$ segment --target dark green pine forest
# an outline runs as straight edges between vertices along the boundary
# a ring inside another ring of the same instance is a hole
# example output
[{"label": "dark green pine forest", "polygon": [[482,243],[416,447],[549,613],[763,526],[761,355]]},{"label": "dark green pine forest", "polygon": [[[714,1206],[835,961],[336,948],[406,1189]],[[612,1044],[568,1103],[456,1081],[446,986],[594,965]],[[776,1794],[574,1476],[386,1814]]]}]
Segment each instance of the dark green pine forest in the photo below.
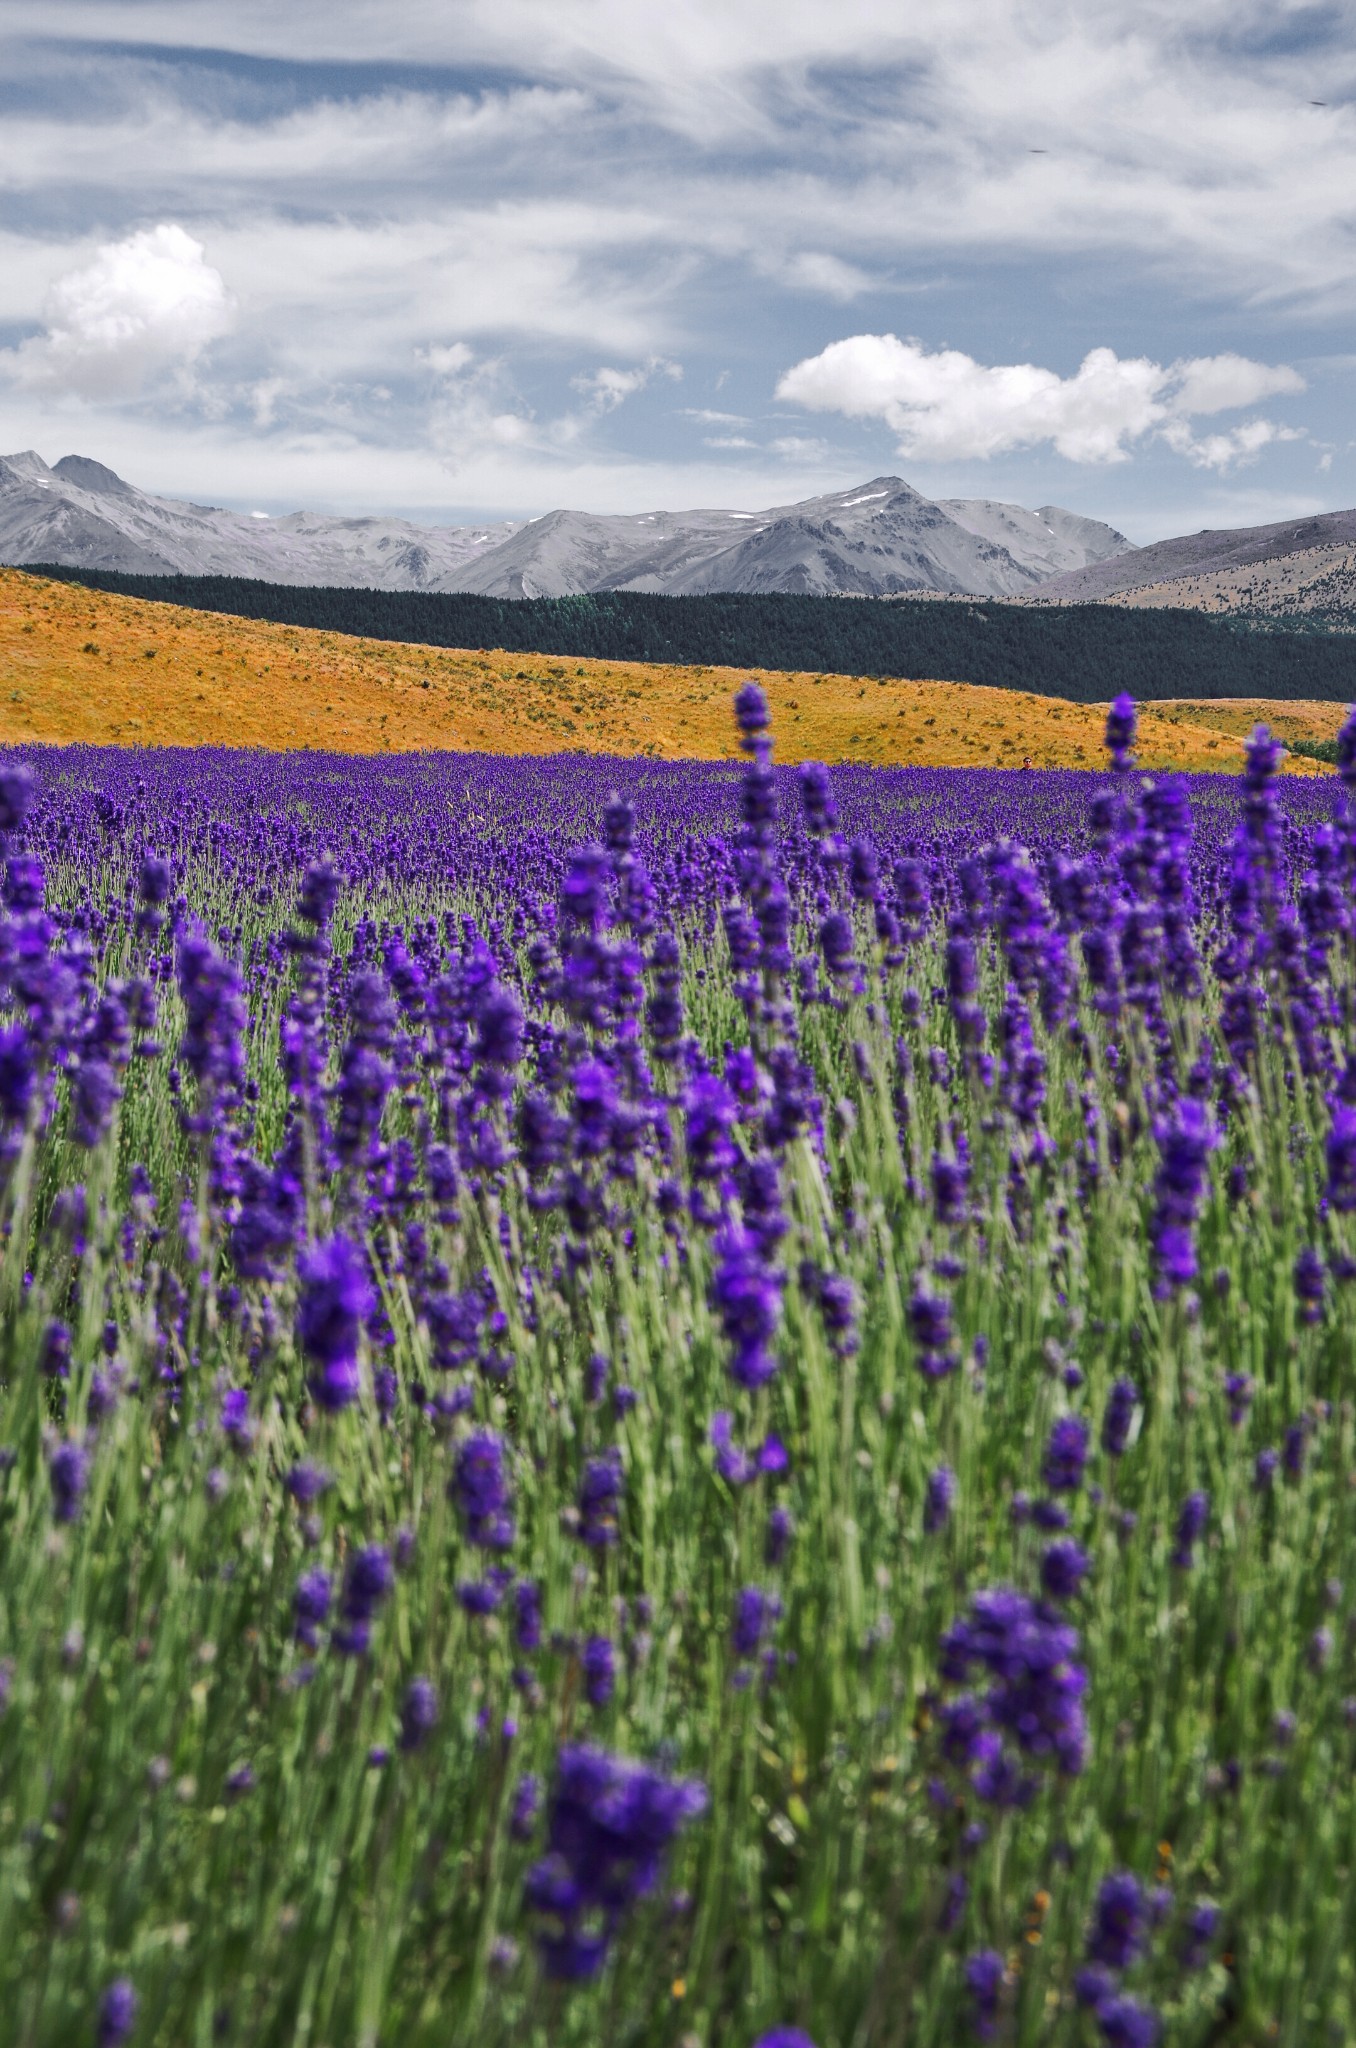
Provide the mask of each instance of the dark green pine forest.
[{"label": "dark green pine forest", "polygon": [[616,591],[514,601],[471,594],[291,586],[220,576],[147,576],[38,564],[30,571],[101,590],[213,612],[370,638],[457,648],[477,647],[587,659],[664,662],[964,681],[1087,702],[1103,702],[1125,690],[1140,701],[1187,696],[1356,700],[1356,634],[1255,626],[1185,610],[1137,610],[1100,604],[1036,607],[973,599],[868,599],[734,593],[675,597]]}]

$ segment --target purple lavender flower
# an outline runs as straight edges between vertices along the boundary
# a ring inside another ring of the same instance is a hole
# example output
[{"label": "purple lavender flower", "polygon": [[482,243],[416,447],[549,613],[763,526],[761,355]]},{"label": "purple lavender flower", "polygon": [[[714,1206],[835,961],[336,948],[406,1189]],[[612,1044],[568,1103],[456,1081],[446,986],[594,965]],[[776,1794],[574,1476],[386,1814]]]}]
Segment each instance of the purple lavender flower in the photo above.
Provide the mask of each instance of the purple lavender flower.
[{"label": "purple lavender flower", "polygon": [[502,1438],[492,1431],[482,1430],[467,1438],[459,1449],[449,1490],[461,1513],[468,1541],[478,1547],[491,1550],[509,1549],[515,1536],[507,1448]]},{"label": "purple lavender flower", "polygon": [[23,761],[9,761],[0,766],[0,842],[7,843],[11,836],[21,831],[37,790],[37,785],[31,768]]},{"label": "purple lavender flower", "polygon": [[1104,745],[1111,756],[1112,773],[1123,774],[1133,768],[1133,750],[1136,736],[1137,714],[1134,699],[1127,693],[1122,693],[1111,703],[1106,720]]},{"label": "purple lavender flower", "polygon": [[874,903],[879,895],[879,862],[874,848],[868,840],[858,838],[853,840],[849,849],[849,890],[855,901],[866,904]]},{"label": "purple lavender flower", "polygon": [[1349,793],[1356,793],[1356,707],[1349,714],[1339,733],[1336,745],[1336,764],[1339,775]]},{"label": "purple lavender flower", "polygon": [[984,1949],[971,1954],[965,1963],[965,1982],[971,2000],[973,2032],[980,2041],[991,2041],[995,2036],[998,2021],[999,2005],[1005,1977],[1005,1966],[1002,1956],[994,1949]]},{"label": "purple lavender flower", "polygon": [[43,1335],[39,1352],[39,1368],[44,1377],[55,1380],[67,1380],[70,1374],[72,1338],[70,1328],[63,1322],[55,1319],[48,1323]]},{"label": "purple lavender flower", "polygon": [[421,1748],[436,1724],[438,1713],[438,1700],[434,1687],[427,1678],[415,1677],[409,1684],[403,1697],[400,1713],[400,1748],[408,1754]]},{"label": "purple lavender flower", "polygon": [[815,2048],[815,2044],[809,2035],[802,2030],[793,2026],[777,2026],[758,2037],[753,2048]]},{"label": "purple lavender flower", "polygon": [[1170,1113],[1156,1120],[1153,1130],[1160,1150],[1160,1166],[1154,1183],[1155,1207],[1150,1226],[1150,1240],[1158,1269],[1160,1291],[1167,1293],[1190,1284],[1197,1276],[1194,1236],[1196,1217],[1206,1188],[1208,1156],[1219,1140],[1202,1105],[1188,1096],[1178,1100]]},{"label": "purple lavender flower", "polygon": [[541,1795],[540,1781],[534,1774],[525,1774],[515,1786],[510,1808],[509,1831],[514,1840],[529,1841],[535,1830]]},{"label": "purple lavender flower", "polygon": [[939,1533],[949,1521],[957,1490],[955,1473],[945,1464],[935,1468],[929,1475],[926,1488],[923,1515],[923,1529],[929,1535]]},{"label": "purple lavender flower", "polygon": [[614,1446],[600,1456],[586,1460],[580,1486],[578,1511],[580,1539],[591,1548],[600,1549],[615,1546],[619,1535],[619,1516],[624,1487],[621,1451]]},{"label": "purple lavender flower", "polygon": [[856,1292],[850,1280],[840,1274],[826,1273],[818,1280],[817,1293],[822,1317],[834,1356],[845,1359],[853,1355],[858,1348],[857,1321],[858,1306]]},{"label": "purple lavender flower", "polygon": [[1069,1538],[1050,1543],[1043,1554],[1041,1565],[1041,1584],[1050,1599],[1063,1602],[1075,1598],[1090,1567],[1090,1558],[1078,1543]]},{"label": "purple lavender flower", "polygon": [[1192,1973],[1205,1965],[1219,1926],[1220,1914],[1218,1906],[1211,1901],[1205,1900],[1197,1903],[1188,1914],[1184,1925],[1180,1954],[1182,1969]]},{"label": "purple lavender flower", "polygon": [[673,1781],[652,1769],[580,1744],[560,1751],[548,1816],[547,1855],[528,1873],[526,1903],[544,1922],[538,1940],[547,1974],[558,1979],[579,1980],[596,1976],[631,1905],[655,1891],[669,1847],[679,1831],[702,1811],[706,1802],[703,1786],[691,1781]]},{"label": "purple lavender flower", "polygon": [[1116,1971],[1124,1970],[1142,1951],[1147,1934],[1148,1911],[1143,1888],[1132,1872],[1121,1871],[1108,1874],[1099,1887],[1087,1943],[1089,1959]]},{"label": "purple lavender flower", "polygon": [[38,1079],[37,1049],[23,1025],[0,1031],[0,1113],[8,1124],[21,1127],[27,1118]]},{"label": "purple lavender flower", "polygon": [[751,1585],[741,1589],[736,1597],[731,1636],[736,1655],[744,1660],[753,1658],[772,1630],[782,1610],[780,1598],[762,1588]]},{"label": "purple lavender flower", "polygon": [[1036,1607],[1026,1596],[1010,1588],[1000,1587],[975,1594],[970,1610],[941,1640],[941,1672],[947,1682],[964,1685],[976,1667],[988,1672],[991,1684],[982,1699],[991,1728],[1032,1759],[1054,1762],[1063,1774],[1080,1773],[1086,1761],[1087,1737],[1083,1700],[1087,1673],[1076,1660],[1080,1642],[1077,1630]]},{"label": "purple lavender flower", "polygon": [[931,1164],[931,1178],[935,1212],[938,1222],[945,1225],[959,1224],[965,1220],[969,1188],[969,1160],[934,1153]]},{"label": "purple lavender flower", "polygon": [[1334,1108],[1332,1123],[1325,1144],[1327,1175],[1326,1198],[1333,1210],[1340,1214],[1356,1213],[1356,1106],[1340,1104]]},{"label": "purple lavender flower", "polygon": [[1115,1995],[1115,1978],[1102,1964],[1084,1964],[1074,1975],[1073,1990],[1076,2003],[1083,2009],[1095,2011]]},{"label": "purple lavender flower", "polygon": [[110,1128],[113,1109],[121,1094],[113,1071],[104,1060],[85,1058],[72,1079],[70,1131],[75,1142],[86,1149],[93,1149],[100,1144]]},{"label": "purple lavender flower", "polygon": [[607,914],[612,874],[611,863],[604,848],[596,844],[589,844],[577,850],[572,856],[561,891],[561,911],[568,922],[589,930],[599,930]]},{"label": "purple lavender flower", "polygon": [[97,2048],[120,2048],[130,2040],[134,2029],[140,2002],[131,1980],[120,1976],[108,1985],[100,2000],[96,2033]]},{"label": "purple lavender flower", "polygon": [[967,1693],[945,1703],[937,1717],[941,1750],[948,1762],[963,1768],[982,1760],[996,1750],[998,1742],[991,1729],[986,1702],[978,1696]]},{"label": "purple lavender flower", "polygon": [[833,980],[842,987],[855,985],[859,978],[859,969],[855,954],[855,937],[850,920],[840,912],[832,912],[822,920],[819,935],[825,966]]},{"label": "purple lavender flower", "polygon": [[455,1589],[455,1596],[463,1611],[474,1618],[483,1618],[497,1611],[503,1602],[505,1586],[503,1581],[493,1570],[485,1579],[459,1581]]},{"label": "purple lavender flower", "polygon": [[684,1099],[686,1148],[690,1173],[695,1180],[717,1182],[734,1168],[738,1154],[732,1136],[739,1119],[739,1106],[729,1087],[717,1075],[705,1074],[696,1077],[690,1084]]},{"label": "purple lavender flower", "polygon": [[1053,1492],[1075,1492],[1082,1486],[1089,1449],[1089,1426],[1080,1416],[1064,1416],[1054,1423],[1048,1437],[1042,1465],[1043,1482]]},{"label": "purple lavender flower", "polygon": [[1224,1390],[1229,1409],[1229,1419],[1232,1426],[1239,1427],[1245,1419],[1254,1395],[1254,1382],[1250,1376],[1241,1372],[1230,1372],[1225,1377]]},{"label": "purple lavender flower", "polygon": [[1194,1549],[1203,1536],[1208,1523],[1210,1502],[1208,1493],[1197,1490],[1188,1495],[1179,1512],[1171,1561],[1178,1569],[1189,1569],[1195,1564]]},{"label": "purple lavender flower", "polygon": [[811,836],[818,838],[835,830],[838,823],[838,812],[832,795],[828,769],[820,762],[805,762],[798,768],[797,775],[806,827]]},{"label": "purple lavender flower", "polygon": [[1154,2048],[1161,2035],[1161,2022],[1154,2011],[1128,1996],[1120,1995],[1111,1998],[1098,2007],[1096,2015],[1099,2032],[1108,2048]]},{"label": "purple lavender flower", "polygon": [[247,1761],[234,1767],[227,1775],[223,1784],[223,1792],[228,1803],[237,1801],[245,1797],[255,1788],[257,1781],[256,1772]]},{"label": "purple lavender flower", "polygon": [[327,859],[310,865],[304,874],[297,905],[298,914],[305,922],[322,931],[328,930],[342,885],[341,877]]},{"label": "purple lavender flower", "polygon": [[917,1366],[927,1378],[942,1378],[955,1370],[960,1361],[952,1348],[953,1336],[950,1301],[944,1297],[932,1295],[921,1284],[911,1297],[908,1308],[911,1333],[918,1351]]},{"label": "purple lavender flower", "polygon": [[327,1620],[333,1595],[333,1582],[329,1573],[320,1568],[303,1573],[298,1581],[293,1597],[294,1639],[311,1652],[319,1646],[319,1631]]},{"label": "purple lavender flower", "polygon": [[596,1634],[590,1636],[585,1643],[582,1656],[586,1696],[592,1706],[601,1708],[611,1702],[615,1689],[615,1651],[611,1639],[604,1635]]},{"label": "purple lavender flower", "polygon": [[734,704],[735,717],[741,733],[741,743],[746,751],[752,751],[769,726],[769,711],[765,693],[754,680],[748,678],[735,695]]},{"label": "purple lavender flower", "polygon": [[713,1447],[715,1467],[721,1478],[730,1486],[737,1487],[747,1484],[755,1477],[757,1467],[754,1459],[747,1450],[735,1443],[733,1435],[733,1417],[728,1411],[720,1410],[713,1416],[708,1436]]},{"label": "purple lavender flower", "polygon": [[245,1163],[240,1193],[240,1209],[230,1229],[231,1258],[238,1276],[251,1279],[276,1279],[305,1225],[305,1197],[299,1178],[283,1163],[270,1172],[252,1160]]},{"label": "purple lavender flower", "polygon": [[348,1239],[341,1236],[312,1246],[297,1263],[301,1289],[296,1328],[303,1353],[317,1369],[308,1383],[319,1405],[335,1412],[351,1405],[359,1393],[358,1348],[363,1321],[373,1312],[375,1301],[363,1257]]},{"label": "purple lavender flower", "polygon": [[542,1640],[542,1591],[540,1585],[532,1580],[520,1579],[514,1589],[514,1638],[519,1651],[530,1652],[539,1648]]},{"label": "purple lavender flower", "polygon": [[284,1482],[290,1495],[303,1507],[312,1505],[332,1483],[330,1475],[320,1468],[308,1462],[302,1462],[290,1467]]},{"label": "purple lavender flower", "polygon": [[1300,1320],[1309,1325],[1318,1324],[1323,1318],[1326,1289],[1326,1276],[1322,1259],[1312,1245],[1301,1249],[1296,1259],[1293,1272],[1294,1289],[1299,1307]]},{"label": "purple lavender flower", "polygon": [[1121,1376],[1113,1383],[1104,1413],[1101,1440],[1103,1449],[1108,1456],[1119,1459],[1125,1452],[1139,1399],[1138,1389],[1133,1381]]},{"label": "purple lavender flower", "polygon": [[71,1523],[78,1519],[89,1476],[89,1455],[81,1444],[71,1441],[63,1441],[52,1451],[48,1465],[53,1502],[53,1516],[60,1523]]},{"label": "purple lavender flower", "polygon": [[789,1549],[795,1533],[794,1517],[789,1509],[779,1506],[773,1508],[769,1513],[764,1546],[764,1554],[767,1564],[774,1567],[782,1563]]},{"label": "purple lavender flower", "polygon": [[781,1319],[781,1275],[767,1264],[758,1243],[748,1235],[730,1228],[721,1233],[717,1246],[719,1258],[712,1285],[712,1302],[732,1351],[730,1374],[739,1386],[752,1390],[767,1383],[776,1372],[777,1362],[769,1349]]},{"label": "purple lavender flower", "polygon": [[248,1453],[254,1442],[254,1427],[250,1414],[248,1389],[231,1388],[223,1396],[221,1418],[223,1432],[236,1450],[242,1453]]},{"label": "purple lavender flower", "polygon": [[345,1654],[362,1655],[368,1647],[372,1620],[394,1585],[394,1572],[389,1552],[380,1545],[362,1547],[350,1555],[345,1574],[341,1604],[343,1627],[334,1632],[333,1645]]},{"label": "purple lavender flower", "polygon": [[186,1027],[181,1052],[183,1062],[205,1090],[235,1092],[245,1080],[242,1038],[247,1019],[238,970],[216,953],[202,931],[191,931],[180,938],[178,962],[179,987],[186,1014]]},{"label": "purple lavender flower", "polygon": [[781,1438],[774,1432],[769,1432],[756,1454],[757,1471],[764,1476],[777,1477],[789,1471],[791,1462],[789,1453]]}]

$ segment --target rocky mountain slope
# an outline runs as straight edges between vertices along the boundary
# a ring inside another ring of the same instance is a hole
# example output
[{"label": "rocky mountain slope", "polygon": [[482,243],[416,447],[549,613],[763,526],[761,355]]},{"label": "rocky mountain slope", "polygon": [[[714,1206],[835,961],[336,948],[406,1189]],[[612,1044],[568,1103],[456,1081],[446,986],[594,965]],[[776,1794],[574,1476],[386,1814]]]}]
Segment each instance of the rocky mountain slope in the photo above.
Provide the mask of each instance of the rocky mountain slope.
[{"label": "rocky mountain slope", "polygon": [[493,548],[516,530],[518,522],[463,528],[432,528],[392,518],[337,518],[300,512],[272,519],[152,496],[137,489],[95,460],[69,455],[50,467],[31,451],[0,459],[0,563],[50,562],[136,573],[226,574],[287,583],[404,589],[436,586],[477,552]]},{"label": "rocky mountain slope", "polygon": [[[1158,542],[1054,576],[1039,592],[1040,601],[1081,602],[1097,601],[1152,587],[1167,592],[1192,581],[1204,588],[1223,577],[1222,589],[1241,593],[1251,581],[1259,598],[1272,586],[1278,592],[1289,577],[1274,566],[1296,556],[1313,557],[1316,551],[1334,551],[1328,563],[1314,562],[1315,579],[1341,563],[1342,552],[1356,542],[1356,510],[1344,510],[1256,527],[1203,531]],[[1167,594],[1155,600],[1165,605],[1193,601],[1187,596]],[[1265,574],[1251,577],[1239,572],[1265,568]],[[1207,608],[1229,610],[1244,608],[1232,603]],[[1257,609],[1271,610],[1264,598]]]},{"label": "rocky mountain slope", "polygon": [[1131,544],[1111,527],[1050,506],[1034,512],[985,500],[933,503],[897,477],[884,477],[844,491],[760,512],[716,510],[605,516],[558,510],[531,521],[439,528],[391,518],[339,518],[298,512],[272,520],[148,495],[89,458],[68,455],[52,466],[30,451],[0,460],[0,562],[49,562],[130,572],[234,575],[290,584],[472,592],[501,597],[559,596],[589,590],[626,589],[674,595],[730,591],[883,596],[930,592],[998,597],[1028,594],[1056,575],[1116,558]]}]

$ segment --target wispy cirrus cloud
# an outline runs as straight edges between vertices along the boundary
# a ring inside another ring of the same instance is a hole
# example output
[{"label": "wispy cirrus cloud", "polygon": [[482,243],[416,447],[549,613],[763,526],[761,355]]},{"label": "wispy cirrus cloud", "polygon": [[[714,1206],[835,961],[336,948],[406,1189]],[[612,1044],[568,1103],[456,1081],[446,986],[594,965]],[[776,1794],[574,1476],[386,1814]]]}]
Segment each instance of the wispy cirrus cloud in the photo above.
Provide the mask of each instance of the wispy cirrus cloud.
[{"label": "wispy cirrus cloud", "polygon": [[[637,9],[627,0],[416,0],[395,11],[372,0],[66,0],[8,43],[0,84],[5,205],[0,320],[11,369],[0,429],[37,441],[64,406],[84,405],[93,435],[150,426],[167,394],[178,408],[185,490],[211,488],[194,466],[195,419],[249,436],[259,477],[287,475],[330,434],[371,453],[364,487],[394,490],[429,446],[498,449],[515,510],[535,462],[542,503],[588,472],[618,504],[660,473],[668,503],[710,494],[710,462],[724,462],[731,501],[822,487],[904,452],[922,487],[958,495],[980,463],[1014,496],[1082,495],[1079,506],[1128,524],[1141,475],[1156,513],[1191,468],[1226,474],[1246,461],[1281,494],[1356,495],[1344,430],[1346,334],[1356,296],[1346,195],[1356,184],[1356,0],[1321,9],[1265,0],[1092,0],[1075,10],[964,0],[915,20],[887,0],[692,0],[680,9]],[[169,225],[200,245],[230,304],[208,338],[136,353],[72,347],[62,380],[54,291],[108,248]],[[913,408],[907,435],[879,410],[823,407],[823,438],[767,422],[779,378],[833,347],[849,304],[854,338],[914,332],[921,352],[1036,377],[1020,402],[1053,431],[1015,434],[992,380]],[[1320,360],[1305,392],[1275,388],[1216,412],[1132,367]],[[457,344],[476,360],[439,378],[422,352]],[[654,363],[683,362],[685,411]],[[1114,496],[1094,480],[1111,458],[1116,455]],[[460,454],[455,475],[494,478]]]},{"label": "wispy cirrus cloud", "polygon": [[676,382],[682,381],[683,372],[681,364],[658,357],[652,357],[645,362],[625,369],[607,365],[571,379],[573,388],[581,394],[590,410],[600,416],[614,411],[628,399],[644,389],[658,375]]}]

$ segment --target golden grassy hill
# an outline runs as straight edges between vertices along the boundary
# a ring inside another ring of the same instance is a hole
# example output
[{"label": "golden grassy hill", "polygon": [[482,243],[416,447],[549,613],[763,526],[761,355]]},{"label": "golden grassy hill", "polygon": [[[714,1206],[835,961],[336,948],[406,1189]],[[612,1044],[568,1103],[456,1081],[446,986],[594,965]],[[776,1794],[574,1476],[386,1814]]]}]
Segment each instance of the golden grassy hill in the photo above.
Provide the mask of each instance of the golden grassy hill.
[{"label": "golden grassy hill", "polygon": [[1154,708],[1171,722],[1192,723],[1240,738],[1245,737],[1257,723],[1265,723],[1282,740],[1322,741],[1335,739],[1347,715],[1347,706],[1316,700],[1267,701],[1259,699],[1237,698],[1206,700],[1167,700]]},{"label": "golden grassy hill", "polygon": [[[370,753],[433,749],[542,753],[566,750],[719,760],[736,753],[729,700],[746,669],[578,661],[489,650],[444,650],[255,622],[95,592],[10,570],[0,570],[0,742],[234,746]],[[1101,708],[960,683],[754,671],[769,694],[779,759],[926,765],[1096,767],[1103,761]],[[1138,758],[1147,768],[1234,769],[1242,762],[1238,734],[1272,711],[1277,730],[1327,737],[1335,734],[1343,714],[1337,705],[1225,705],[1164,704],[1143,713]],[[1322,772],[1311,762],[1291,759],[1295,773]]]}]

